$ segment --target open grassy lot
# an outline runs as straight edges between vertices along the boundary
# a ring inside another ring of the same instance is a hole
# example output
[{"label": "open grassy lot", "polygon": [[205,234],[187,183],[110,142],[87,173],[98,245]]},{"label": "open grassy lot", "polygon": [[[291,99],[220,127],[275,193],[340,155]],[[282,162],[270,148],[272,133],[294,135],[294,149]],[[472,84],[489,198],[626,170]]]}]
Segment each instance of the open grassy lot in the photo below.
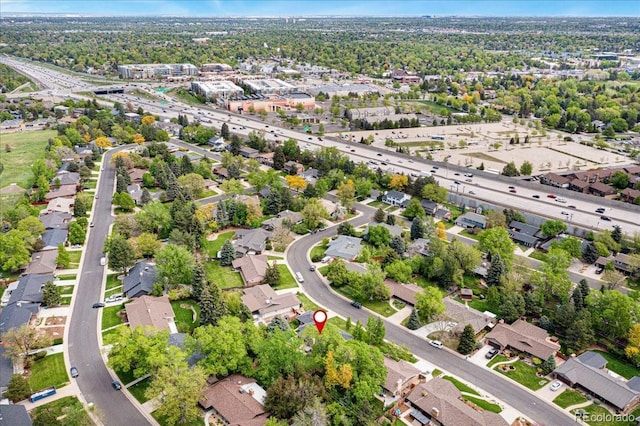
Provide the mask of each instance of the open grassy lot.
[{"label": "open grassy lot", "polygon": [[145,393],[151,383],[151,378],[147,378],[127,388],[130,393],[141,403],[148,401],[148,398],[146,398]]},{"label": "open grassy lot", "polygon": [[501,373],[534,391],[540,389],[550,382],[547,379],[536,376],[536,368],[517,360],[515,363],[509,364],[516,368],[512,371],[503,371],[498,366],[495,370]]},{"label": "open grassy lot", "polygon": [[566,389],[553,400],[554,403],[563,408],[566,408],[570,406],[586,402],[587,400],[585,396],[579,392],[571,389]]},{"label": "open grassy lot", "polygon": [[578,410],[581,410],[586,413],[584,419],[585,423],[591,426],[637,426],[637,421],[616,421],[612,413],[603,407],[595,404],[590,405],[576,410],[572,410],[571,413],[575,415]]},{"label": "open grassy lot", "polygon": [[277,266],[280,273],[280,282],[276,289],[296,288],[298,284],[296,280],[291,273],[286,265],[282,264],[278,264]]},{"label": "open grassy lot", "polygon": [[[4,166],[4,170],[0,177],[0,189],[14,182],[26,190],[34,177],[30,166],[38,159],[44,159],[48,139],[56,136],[57,132],[53,130],[44,130],[42,131],[35,131],[12,133],[3,133],[1,138],[2,158],[2,162]],[[7,144],[10,148],[10,152],[4,151]]]},{"label": "open grassy lot", "polygon": [[117,314],[119,311],[124,310],[124,305],[113,306],[103,308],[99,308],[103,310],[102,315],[102,330],[121,324],[122,322],[121,318]]},{"label": "open grassy lot", "polygon": [[65,415],[70,412],[82,412],[82,414],[78,416],[74,416],[74,419],[78,419],[73,423],[68,423],[77,426],[86,426],[95,425],[85,410],[81,402],[74,396],[67,396],[40,406],[34,409],[32,413],[33,417],[35,417],[44,412],[51,412],[54,418],[58,418]]},{"label": "open grassy lot", "polygon": [[612,371],[624,377],[628,380],[635,376],[640,376],[640,369],[609,353],[600,351],[595,351],[604,357],[607,361],[607,368]]},{"label": "open grassy lot", "polygon": [[[155,411],[151,413],[152,417],[162,426],[174,426],[173,424],[168,422],[166,418],[159,416]],[[201,417],[200,417],[192,422],[185,423],[181,423],[181,426],[202,426],[204,413],[201,412]]]},{"label": "open grassy lot", "polygon": [[66,274],[64,275],[60,275],[56,277],[59,280],[75,280],[77,276],[76,274]]},{"label": "open grassy lot", "polygon": [[71,295],[73,292],[74,286],[72,285],[67,285],[65,286],[58,286],[62,295]]},{"label": "open grassy lot", "polygon": [[64,358],[62,353],[58,353],[49,355],[37,361],[34,361],[31,368],[31,376],[27,379],[32,390],[37,391],[52,386],[61,387],[67,384],[69,379],[64,362]]},{"label": "open grassy lot", "polygon": [[69,256],[70,260],[70,268],[77,267],[79,266],[80,260],[82,254],[82,250],[77,250],[73,251],[68,251]]},{"label": "open grassy lot", "polygon": [[[189,333],[198,325],[199,321],[200,308],[196,302],[192,300],[177,300],[171,302],[175,317],[176,325],[179,331]],[[189,308],[195,309],[196,315],[195,322],[193,319],[193,310]]]},{"label": "open grassy lot", "polygon": [[208,280],[217,284],[222,289],[239,288],[244,286],[240,273],[235,271],[229,266],[221,266],[218,261],[209,261],[205,263],[206,276]]},{"label": "open grassy lot", "polygon": [[167,94],[174,96],[186,103],[192,105],[200,105],[203,103],[200,100],[191,94],[190,94],[188,90],[183,88],[175,88],[168,91]]},{"label": "open grassy lot", "polygon": [[443,376],[442,378],[451,382],[456,386],[456,388],[462,392],[464,392],[475,395],[480,395],[475,390],[465,384],[461,382],[457,379],[451,376]]}]

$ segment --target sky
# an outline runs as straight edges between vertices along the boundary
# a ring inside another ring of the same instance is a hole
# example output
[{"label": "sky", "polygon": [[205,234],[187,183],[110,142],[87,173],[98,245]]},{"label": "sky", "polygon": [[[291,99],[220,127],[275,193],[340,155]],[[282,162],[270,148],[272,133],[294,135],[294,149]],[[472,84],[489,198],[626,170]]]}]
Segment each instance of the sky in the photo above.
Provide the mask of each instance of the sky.
[{"label": "sky", "polygon": [[108,16],[147,15],[210,16],[309,16],[317,15],[352,16],[418,16],[422,15],[535,16],[640,16],[640,1],[634,0],[493,0],[346,0],[339,1],[333,0],[0,0],[0,17],[13,13],[52,13]]}]

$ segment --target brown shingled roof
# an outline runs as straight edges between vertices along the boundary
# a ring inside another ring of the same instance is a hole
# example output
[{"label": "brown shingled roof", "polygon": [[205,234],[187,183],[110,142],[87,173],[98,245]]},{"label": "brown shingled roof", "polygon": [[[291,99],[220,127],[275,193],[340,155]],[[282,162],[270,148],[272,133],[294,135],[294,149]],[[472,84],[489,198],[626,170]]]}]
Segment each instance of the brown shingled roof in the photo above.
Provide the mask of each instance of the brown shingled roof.
[{"label": "brown shingled roof", "polygon": [[199,403],[205,410],[212,409],[230,425],[256,426],[260,426],[266,423],[268,415],[262,404],[255,399],[251,394],[242,389],[243,385],[255,383],[255,380],[236,374],[220,380],[204,390],[200,399]]}]

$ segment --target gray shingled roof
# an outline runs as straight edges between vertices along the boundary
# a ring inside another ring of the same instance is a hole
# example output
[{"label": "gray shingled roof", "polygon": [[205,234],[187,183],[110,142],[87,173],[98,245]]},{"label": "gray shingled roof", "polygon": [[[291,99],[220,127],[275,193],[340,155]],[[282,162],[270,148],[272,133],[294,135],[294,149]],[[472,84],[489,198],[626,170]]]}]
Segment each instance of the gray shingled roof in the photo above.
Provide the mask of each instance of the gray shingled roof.
[{"label": "gray shingled roof", "polygon": [[156,274],[155,265],[147,262],[138,262],[134,267],[130,269],[128,275],[124,277],[124,281],[123,283],[125,295],[129,298],[134,297],[141,292],[150,293],[153,289],[153,285],[156,279]]},{"label": "gray shingled roof", "polygon": [[6,405],[0,404],[0,425],[23,426],[30,426],[33,424],[31,419],[24,405]]},{"label": "gray shingled roof", "polygon": [[329,243],[329,246],[325,253],[325,256],[338,257],[350,260],[355,258],[359,254],[363,247],[361,238],[342,235]]},{"label": "gray shingled roof", "polygon": [[59,244],[63,244],[67,241],[68,232],[67,230],[59,229],[49,229],[42,234],[42,240],[44,244],[42,249],[44,250],[57,248]]}]

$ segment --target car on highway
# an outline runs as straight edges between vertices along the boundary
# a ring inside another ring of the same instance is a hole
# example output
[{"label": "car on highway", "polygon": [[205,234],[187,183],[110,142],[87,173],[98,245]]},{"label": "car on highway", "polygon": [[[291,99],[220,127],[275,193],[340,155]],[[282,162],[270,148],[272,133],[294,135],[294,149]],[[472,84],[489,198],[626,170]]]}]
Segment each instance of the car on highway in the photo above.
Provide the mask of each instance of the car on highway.
[{"label": "car on highway", "polygon": [[604,207],[600,207],[595,210],[597,214],[598,213],[604,213],[606,209]]},{"label": "car on highway", "polygon": [[70,374],[72,378],[77,378],[79,375],[78,369],[74,366],[73,365],[70,369]]},{"label": "car on highway", "polygon": [[531,196],[536,199],[540,199],[540,195],[535,194],[533,195]]},{"label": "car on highway", "polygon": [[436,170],[440,168],[437,166],[432,166],[432,169],[436,169]]},{"label": "car on highway", "polygon": [[578,208],[574,205],[568,205],[567,207],[571,209],[575,209]]},{"label": "car on highway", "polygon": [[563,198],[559,197],[555,199],[556,202],[563,203],[567,203],[567,200]]},{"label": "car on highway", "polygon": [[516,189],[510,189],[509,192],[512,193],[517,193]]},{"label": "car on highway", "polygon": [[112,387],[116,390],[121,390],[122,386],[120,382],[116,380],[113,380],[111,383]]},{"label": "car on highway", "polygon": [[487,359],[491,359],[499,353],[499,349],[495,348],[493,348],[485,354],[485,358]]},{"label": "car on highway", "polygon": [[515,189],[515,187],[514,186],[510,186],[507,188],[511,189]]},{"label": "car on highway", "polygon": [[377,157],[378,156],[382,157],[384,155],[381,153],[377,153]]},{"label": "car on highway", "polygon": [[351,149],[350,152],[355,152],[355,149]]},{"label": "car on highway", "polygon": [[357,309],[360,309],[362,306],[360,302],[354,301],[352,303],[351,301],[351,306],[352,306]]},{"label": "car on highway", "polygon": [[454,173],[455,176],[460,176],[460,173]]},{"label": "car on highway", "polygon": [[609,222],[613,220],[610,217],[603,215],[599,217],[601,218],[600,219],[604,221],[609,221]]},{"label": "car on highway", "polygon": [[469,192],[470,195],[474,195],[477,193],[475,191],[471,190]]},{"label": "car on highway", "polygon": [[101,302],[97,302],[92,305],[92,308],[100,308],[105,307],[105,303]]},{"label": "car on highway", "polygon": [[550,194],[548,194],[547,197],[553,199],[557,198],[556,197],[556,195]]},{"label": "car on highway", "polygon": [[458,180],[454,180],[454,184],[456,185],[460,185],[461,184]]},{"label": "car on highway", "polygon": [[465,182],[472,182],[472,179],[471,178],[467,178],[466,180],[465,178]]},{"label": "car on highway", "polygon": [[563,384],[559,381],[557,380],[550,385],[550,390],[554,392],[558,390],[562,385]]},{"label": "car on highway", "polygon": [[441,341],[437,340],[430,340],[429,343],[432,346],[436,348],[441,349],[443,348],[443,344]]}]

